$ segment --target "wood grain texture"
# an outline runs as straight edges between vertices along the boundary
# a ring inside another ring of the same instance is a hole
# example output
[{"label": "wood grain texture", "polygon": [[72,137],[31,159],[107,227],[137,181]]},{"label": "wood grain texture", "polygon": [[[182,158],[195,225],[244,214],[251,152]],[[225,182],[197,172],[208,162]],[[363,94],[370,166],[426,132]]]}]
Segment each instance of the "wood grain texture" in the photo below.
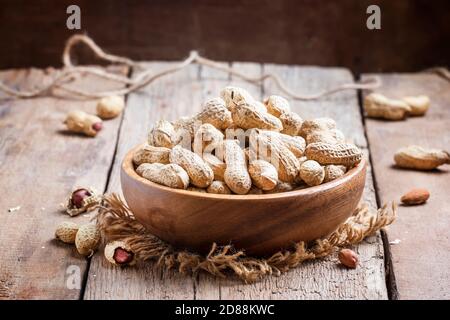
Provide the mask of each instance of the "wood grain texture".
[{"label": "wood grain texture", "polygon": [[[0,261],[0,298],[9,299],[79,299],[80,289],[69,289],[66,284],[68,280],[67,267],[74,266],[79,271],[80,285],[87,263],[86,259],[78,255],[75,248],[53,240],[55,228],[59,222],[68,220],[80,223],[88,221],[88,217],[82,216],[71,218],[61,210],[60,203],[64,202],[74,186],[91,186],[103,193],[105,187],[115,147],[120,118],[105,122],[103,129],[95,139],[67,133],[62,123],[68,111],[78,109],[95,114],[95,100],[66,100],[49,97],[25,100],[11,100],[1,96],[0,105],[0,187],[2,193],[0,200],[0,241],[3,250]],[[0,80],[18,88],[29,89],[47,82],[59,71],[52,69],[41,70],[30,69],[28,70],[13,70],[0,73]],[[117,85],[91,77],[80,77],[72,86],[101,90],[117,88]],[[8,208],[20,206],[20,210],[8,213]],[[126,74],[124,68],[114,70]]]},{"label": "wood grain texture", "polygon": [[391,246],[394,267],[400,299],[450,299],[450,244],[449,240],[450,220],[450,204],[449,200],[450,178],[450,169],[448,165],[433,171],[425,172],[393,168],[393,156],[398,148],[414,144],[448,150],[450,143],[450,83],[436,75],[422,74],[386,74],[380,75],[384,85],[375,91],[394,97],[424,94],[430,96],[432,105],[425,117],[409,118],[405,121],[391,122],[372,119],[366,119],[367,131],[377,184],[377,189],[381,202],[394,199],[399,201],[401,196],[412,188],[418,187],[429,189],[431,196],[427,203],[421,206],[399,207],[397,222],[388,228],[389,240],[400,239],[400,244]]},{"label": "wood grain texture", "polygon": [[[230,279],[224,280],[201,274],[196,277],[180,275],[175,272],[162,273],[154,270],[151,265],[144,269],[118,269],[106,264],[101,254],[96,256],[92,260],[84,299],[114,299],[118,298],[137,299],[219,299],[352,299],[356,298],[379,299],[387,299],[387,294],[384,278],[383,250],[380,237],[377,235],[368,239],[354,249],[360,254],[362,266],[355,270],[347,270],[339,267],[334,257],[306,264],[279,277],[271,277],[252,285],[245,285],[236,280]],[[251,85],[212,69],[192,67],[163,79],[141,92],[130,95],[121,130],[119,144],[108,191],[119,191],[119,165],[125,154],[131,147],[145,140],[147,132],[151,123],[163,117],[171,120],[183,115],[191,114],[200,108],[200,102],[206,98],[217,96],[219,88],[227,84],[242,85],[256,97],[262,98],[264,94],[277,92],[273,88]],[[357,100],[355,92],[346,92],[315,103],[293,103],[294,110],[301,113],[305,118],[317,114],[334,116],[340,126],[360,147],[366,147]],[[290,85],[309,92],[352,80],[350,73],[342,69],[304,68],[272,65],[264,68],[281,74]],[[232,66],[251,75],[261,75],[262,67],[257,64],[234,63]],[[376,204],[373,185],[369,174],[364,197],[372,205]],[[168,64],[152,63],[153,68],[162,68]]]},{"label": "wood grain texture", "polygon": [[[199,66],[191,66],[186,69],[165,77],[140,91],[129,95],[120,132],[117,151],[107,192],[116,192],[121,193],[120,180],[120,166],[125,155],[133,146],[146,141],[148,132],[156,121],[160,119],[175,120],[182,116],[187,116],[201,109],[201,87],[198,81]],[[145,268],[118,268],[106,263],[103,255],[99,254],[92,258],[84,299],[195,299],[195,279],[190,276],[181,275],[174,271],[167,272],[154,269],[152,263]],[[174,64],[153,62],[146,65],[156,71],[164,69]]]},{"label": "wood grain texture", "polygon": [[[226,0],[204,1],[186,0],[158,1],[64,0],[24,1],[2,0],[0,14],[0,36],[9,47],[0,53],[0,68],[59,65],[63,44],[70,35],[77,33],[88,33],[108,52],[141,60],[178,60],[187,56],[189,51],[195,49],[210,58],[228,61],[246,61],[328,66],[342,65],[356,72],[379,70],[394,71],[413,71],[436,65],[449,65],[450,48],[442,42],[449,37],[450,3],[446,0],[434,0],[431,6],[428,0],[376,0],[313,1],[309,0]],[[66,25],[66,7],[75,3],[81,7],[81,30],[67,30]],[[366,27],[367,7],[373,4],[380,5],[382,26],[381,30],[370,30]],[[83,54],[84,60],[92,61],[92,54]],[[76,51],[86,53],[85,49]]]},{"label": "wood grain texture", "polygon": [[[217,297],[215,290],[219,287],[219,298],[225,299],[387,299],[387,291],[385,281],[383,244],[378,233],[353,248],[360,255],[361,265],[357,270],[348,270],[338,266],[336,257],[332,256],[319,261],[309,262],[278,277],[269,277],[258,283],[246,285],[234,280],[215,279],[209,276],[201,275],[196,289],[196,299],[209,299]],[[344,133],[368,153],[356,93],[352,91],[347,91],[319,101],[309,102],[291,102],[292,109],[305,118],[310,118],[320,116],[329,116],[334,118]],[[352,75],[344,69],[284,66],[276,65],[264,65],[263,72],[273,72],[279,75],[293,88],[299,92],[312,93],[325,88],[353,81]],[[376,207],[375,190],[369,165],[364,195],[364,199],[372,208]],[[261,89],[253,88],[247,84],[243,85],[256,97],[262,98],[279,92],[271,83],[267,83]],[[258,76],[262,70],[255,67],[245,69],[247,64],[233,64],[233,67],[246,71],[249,75]],[[231,84],[239,83],[238,79],[232,79]]]}]

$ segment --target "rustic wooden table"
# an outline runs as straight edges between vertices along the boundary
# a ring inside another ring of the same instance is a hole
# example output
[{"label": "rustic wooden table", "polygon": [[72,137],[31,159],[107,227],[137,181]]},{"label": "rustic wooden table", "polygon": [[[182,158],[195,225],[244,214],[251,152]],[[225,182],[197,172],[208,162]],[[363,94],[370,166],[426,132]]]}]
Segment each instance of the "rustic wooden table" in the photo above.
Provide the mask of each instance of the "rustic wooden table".
[{"label": "rustic wooden table", "polygon": [[[355,247],[361,258],[361,266],[355,270],[347,270],[337,265],[335,257],[308,263],[279,277],[270,277],[251,285],[245,285],[238,281],[217,279],[206,275],[188,276],[151,269],[115,268],[109,265],[100,253],[89,259],[81,258],[73,247],[53,241],[54,228],[59,222],[71,219],[61,211],[60,204],[75,185],[91,186],[104,192],[120,192],[119,167],[124,154],[133,146],[145,140],[150,125],[161,117],[170,120],[198,111],[202,101],[217,94],[220,88],[231,83],[245,87],[257,98],[279,92],[271,82],[262,86],[250,85],[221,72],[196,66],[191,66],[184,70],[161,79],[152,85],[127,97],[125,111],[121,117],[105,122],[103,131],[94,139],[65,133],[62,121],[67,110],[78,109],[95,112],[95,101],[49,97],[29,100],[11,100],[3,96],[0,101],[0,246],[0,298],[7,299],[327,299],[450,298],[450,224],[449,199],[450,179],[448,166],[430,173],[393,169],[392,164],[393,153],[399,147],[414,143],[443,148],[450,146],[450,83],[433,74],[381,74],[384,84],[380,91],[389,93],[426,94],[432,98],[432,107],[426,117],[409,119],[403,122],[387,122],[363,119],[361,111],[361,100],[356,91],[348,91],[314,102],[292,102],[293,109],[305,118],[329,116],[337,120],[339,126],[371,159],[364,199],[373,207],[398,198],[412,187],[427,187],[431,192],[431,198],[425,206],[399,208],[398,221],[381,234],[377,234]],[[231,63],[232,67],[255,77],[269,71],[277,73],[292,87],[307,94],[354,80],[351,71],[344,69],[246,63]],[[0,71],[0,80],[19,88],[32,88],[48,81],[58,70],[27,69]],[[94,89],[114,88],[118,85],[90,77],[82,77],[72,85]],[[158,71],[171,65],[165,62],[148,62],[148,66]],[[132,75],[132,70],[114,68],[118,72]],[[83,215],[72,219],[78,222],[90,220]],[[400,244],[390,246],[389,241],[400,239]],[[19,210],[8,212],[9,208],[18,206]],[[75,281],[79,270],[80,282]]]}]

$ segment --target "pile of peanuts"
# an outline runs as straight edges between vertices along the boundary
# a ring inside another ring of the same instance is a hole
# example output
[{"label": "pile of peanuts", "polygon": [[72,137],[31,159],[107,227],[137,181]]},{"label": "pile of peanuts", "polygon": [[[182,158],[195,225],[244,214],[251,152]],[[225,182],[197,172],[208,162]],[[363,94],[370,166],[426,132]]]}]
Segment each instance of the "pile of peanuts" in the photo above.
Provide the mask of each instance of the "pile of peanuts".
[{"label": "pile of peanuts", "polygon": [[200,112],[191,117],[184,117],[172,122],[161,120],[156,123],[148,135],[148,142],[133,153],[133,160],[137,173],[142,177],[156,183],[172,188],[219,194],[259,194],[283,192],[314,186],[336,179],[344,175],[348,169],[358,164],[362,158],[362,152],[357,146],[346,141],[342,132],[336,128],[336,122],[329,118],[320,118],[304,120],[290,108],[289,102],[284,97],[273,95],[267,98],[263,103],[255,100],[245,89],[229,86],[220,90],[220,97],[211,99],[205,102]]}]

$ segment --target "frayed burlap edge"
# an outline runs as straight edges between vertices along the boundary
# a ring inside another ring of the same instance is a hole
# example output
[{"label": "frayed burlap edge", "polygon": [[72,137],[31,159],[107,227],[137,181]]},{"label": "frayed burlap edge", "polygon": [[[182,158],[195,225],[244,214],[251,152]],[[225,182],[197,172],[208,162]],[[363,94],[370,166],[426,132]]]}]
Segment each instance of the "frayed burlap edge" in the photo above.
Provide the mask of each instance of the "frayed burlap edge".
[{"label": "frayed burlap edge", "polygon": [[225,278],[231,274],[235,274],[240,279],[247,283],[254,282],[268,275],[278,275],[296,267],[304,261],[321,258],[332,254],[337,248],[351,245],[361,242],[364,238],[373,234],[377,231],[393,222],[396,216],[396,206],[393,202],[390,210],[387,205],[377,210],[369,210],[366,204],[360,205],[352,216],[334,232],[326,238],[317,240],[308,246],[305,242],[297,242],[291,250],[280,251],[267,258],[257,258],[246,256],[243,250],[236,251],[231,245],[218,247],[214,242],[209,253],[205,256],[186,251],[180,251],[163,241],[148,232],[143,225],[136,221],[131,211],[125,203],[121,200],[117,194],[104,195],[102,205],[97,216],[97,224],[103,235],[105,241],[123,240],[130,246],[139,262],[156,261],[156,266],[167,269],[176,269],[181,273],[195,273],[202,270],[216,276]]}]

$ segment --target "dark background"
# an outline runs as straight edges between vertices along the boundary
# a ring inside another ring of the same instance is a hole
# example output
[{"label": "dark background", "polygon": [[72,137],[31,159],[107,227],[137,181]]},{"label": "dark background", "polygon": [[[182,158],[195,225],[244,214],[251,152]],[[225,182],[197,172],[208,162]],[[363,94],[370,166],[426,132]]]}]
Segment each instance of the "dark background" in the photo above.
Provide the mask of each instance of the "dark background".
[{"label": "dark background", "polygon": [[[356,73],[382,71],[416,71],[433,66],[450,64],[450,1],[428,0],[320,0],[228,0],[206,1],[156,0],[152,1],[74,0],[0,0],[0,36],[2,43],[0,54],[0,69],[33,66],[41,67],[61,65],[61,55],[65,40],[73,33],[85,32],[108,52],[142,60],[178,60],[187,56],[190,50],[196,49],[209,58],[227,61],[247,61],[348,67]],[[366,25],[366,9],[371,3],[381,6],[382,30],[367,30]],[[67,30],[66,25],[66,7],[72,3],[81,7],[81,30]],[[93,62],[84,49],[78,49],[81,58],[79,62]]]}]

